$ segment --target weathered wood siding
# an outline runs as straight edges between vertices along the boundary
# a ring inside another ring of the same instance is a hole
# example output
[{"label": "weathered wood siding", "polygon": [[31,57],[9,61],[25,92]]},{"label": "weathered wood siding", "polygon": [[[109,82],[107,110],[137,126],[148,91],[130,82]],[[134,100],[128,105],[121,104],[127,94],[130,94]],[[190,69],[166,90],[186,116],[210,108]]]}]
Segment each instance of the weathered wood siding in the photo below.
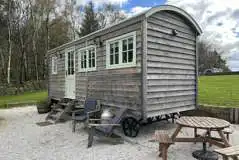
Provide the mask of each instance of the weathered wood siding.
[{"label": "weathered wood siding", "polygon": [[[57,52],[50,54],[48,54],[48,72],[49,76],[48,87],[48,96],[52,98],[58,98],[56,99],[64,98],[65,90],[65,54],[64,50],[59,51],[61,52]],[[52,57],[57,55],[57,74],[52,74]],[[60,59],[60,55],[61,53],[62,57]]]},{"label": "weathered wood siding", "polygon": [[[96,51],[96,71],[83,72],[79,72],[78,65],[78,54],[76,54],[76,98],[89,96],[93,98],[100,99],[103,105],[111,106],[124,107],[134,110],[140,109],[141,101],[141,35],[142,19],[142,15],[141,17],[137,17],[131,20],[115,26],[109,29],[102,31],[80,40],[75,44],[76,50],[94,44],[93,40],[97,37],[100,37],[100,39],[103,43],[103,46],[97,46]],[[136,67],[113,69],[106,69],[106,40],[134,31],[136,31]]]},{"label": "weathered wood siding", "polygon": [[[194,109],[196,105],[196,31],[190,26],[188,22],[178,15],[172,12],[161,11],[150,16],[147,20],[147,90],[146,94],[147,100],[146,108],[148,117],[153,116],[192,109]],[[176,29],[178,33],[175,37],[172,34],[172,29]]]}]

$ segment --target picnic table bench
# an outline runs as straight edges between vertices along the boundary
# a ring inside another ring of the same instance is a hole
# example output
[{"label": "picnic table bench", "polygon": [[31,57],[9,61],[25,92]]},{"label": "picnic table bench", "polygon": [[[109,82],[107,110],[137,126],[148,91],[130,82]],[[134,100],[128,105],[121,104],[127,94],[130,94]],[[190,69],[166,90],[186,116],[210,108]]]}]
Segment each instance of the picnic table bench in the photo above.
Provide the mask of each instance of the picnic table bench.
[{"label": "picnic table bench", "polygon": [[230,156],[233,160],[239,160],[238,158],[239,154],[239,145],[235,146],[225,148],[215,149],[214,151],[217,153],[222,155],[224,160],[228,160]]},{"label": "picnic table bench", "polygon": [[169,136],[168,132],[163,130],[157,130],[154,135],[153,140],[159,142],[159,156],[162,157],[163,160],[167,160],[167,155],[168,149],[171,144],[173,144],[173,142],[171,138]]},{"label": "picnic table bench", "polygon": [[[228,136],[231,132],[224,132],[226,131],[224,129],[229,127],[230,123],[224,120],[210,117],[198,117],[194,116],[190,117],[184,116],[186,117],[182,117],[176,121],[177,127],[171,137],[169,137],[167,133],[164,131],[156,131],[154,137],[155,141],[159,142],[160,146],[159,145],[159,150],[162,156],[163,160],[167,160],[167,151],[169,147],[169,146],[175,142],[202,142],[203,144],[203,148],[204,149],[193,152],[193,156],[198,159],[205,159],[216,160],[218,156],[215,152],[209,151],[206,150],[206,143],[212,144],[222,148],[229,147],[231,146],[228,141]],[[179,132],[183,129],[181,128],[193,128],[194,130],[194,137],[178,137]],[[197,134],[197,129],[202,129],[207,131],[204,134],[200,135]],[[219,138],[211,136],[211,131],[218,132],[219,136]],[[226,138],[225,133],[228,134]]]}]

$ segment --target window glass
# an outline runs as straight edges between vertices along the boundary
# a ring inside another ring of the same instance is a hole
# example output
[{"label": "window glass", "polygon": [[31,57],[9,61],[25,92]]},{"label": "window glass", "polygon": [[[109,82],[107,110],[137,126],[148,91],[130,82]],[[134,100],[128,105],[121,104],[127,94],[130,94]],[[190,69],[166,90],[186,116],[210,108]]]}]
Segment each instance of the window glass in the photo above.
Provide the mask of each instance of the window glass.
[{"label": "window glass", "polygon": [[96,61],[95,56],[95,49],[93,49],[92,54],[92,67],[95,67],[95,59]]},{"label": "window glass", "polygon": [[128,41],[128,50],[133,50],[133,38],[129,38]]},{"label": "window glass", "polygon": [[57,57],[52,57],[52,74],[57,74]]},{"label": "window glass", "polygon": [[110,63],[111,65],[115,64],[119,64],[119,42],[115,42],[115,43],[110,44]]},{"label": "window glass", "polygon": [[115,54],[114,52],[115,56],[115,62],[113,63],[118,64],[119,64],[119,43],[117,41],[115,44]]},{"label": "window glass", "polygon": [[133,38],[126,38],[128,39],[124,39],[122,43],[122,63],[126,63],[133,62]]},{"label": "window glass", "polygon": [[132,32],[122,36],[111,39],[113,40],[108,40],[106,44],[107,46],[107,52],[106,67],[112,68],[125,67],[135,66],[136,61],[135,56],[136,58],[135,51],[136,53],[135,44],[136,36],[136,32]]},{"label": "window glass", "polygon": [[133,60],[133,50],[132,50],[128,52],[128,62],[132,62]]},{"label": "window glass", "polygon": [[96,58],[95,51],[95,47],[90,47],[92,48],[88,48],[80,52],[80,56],[81,58],[80,63],[82,64],[78,65],[81,67],[78,69],[86,69],[83,71],[86,71],[92,68],[95,68],[96,64]]},{"label": "window glass", "polygon": [[127,63],[127,51],[123,52],[122,56],[123,58],[122,59],[123,63]]},{"label": "window glass", "polygon": [[123,51],[127,51],[127,40],[123,40]]}]

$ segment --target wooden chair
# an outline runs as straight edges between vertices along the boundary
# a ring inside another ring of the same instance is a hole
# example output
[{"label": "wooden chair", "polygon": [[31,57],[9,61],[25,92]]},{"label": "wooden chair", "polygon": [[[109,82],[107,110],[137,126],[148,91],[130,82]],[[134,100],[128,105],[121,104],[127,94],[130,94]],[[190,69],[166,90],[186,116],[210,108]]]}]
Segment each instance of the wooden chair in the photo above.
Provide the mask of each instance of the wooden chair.
[{"label": "wooden chair", "polygon": [[167,160],[167,155],[169,146],[174,143],[170,137],[169,136],[167,131],[163,130],[159,130],[155,131],[155,133],[153,139],[154,141],[159,142],[159,156],[162,157],[163,160]]},{"label": "wooden chair", "polygon": [[235,146],[225,148],[215,149],[214,151],[219,154],[222,155],[224,160],[229,160],[227,159],[232,158],[234,160],[239,160],[238,155],[239,157],[239,145]]},{"label": "wooden chair", "polygon": [[76,123],[85,122],[88,124],[87,120],[89,119],[88,117],[93,114],[93,115],[97,113],[98,112],[100,112],[100,105],[99,101],[96,101],[98,100],[87,98],[89,99],[86,99],[84,104],[84,108],[75,110],[72,113],[72,131],[75,132]]},{"label": "wooden chair", "polygon": [[101,119],[89,119],[89,125],[88,123],[89,130],[88,135],[89,133],[88,140],[88,148],[91,147],[93,142],[94,136],[97,136],[108,141],[110,141],[114,143],[118,143],[124,141],[121,139],[123,138],[119,136],[114,134],[113,131],[116,127],[121,127],[121,125],[120,123],[123,117],[123,115],[126,111],[128,109],[122,108],[120,108],[120,109],[116,111],[115,116],[111,119],[109,120],[108,124],[104,123],[99,123],[103,120]]}]

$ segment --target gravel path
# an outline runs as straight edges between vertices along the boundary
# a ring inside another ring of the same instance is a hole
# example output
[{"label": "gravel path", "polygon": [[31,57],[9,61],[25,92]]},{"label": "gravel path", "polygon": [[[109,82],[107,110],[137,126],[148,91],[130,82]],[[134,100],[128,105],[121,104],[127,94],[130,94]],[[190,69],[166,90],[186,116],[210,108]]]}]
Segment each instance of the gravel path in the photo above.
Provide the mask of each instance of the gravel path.
[{"label": "gravel path", "polygon": [[[172,133],[175,128],[175,124],[171,124],[167,122],[154,123],[154,124],[143,126],[138,137],[134,139],[140,144],[132,144],[125,142],[124,144],[112,145],[95,140],[92,148],[88,149],[86,148],[87,144],[87,134],[82,125],[78,125],[76,133],[71,133],[71,122],[64,123],[42,127],[35,124],[44,121],[46,115],[39,115],[33,105],[28,107],[8,109],[0,110],[0,160],[147,160],[154,160],[159,159],[157,156],[157,152],[158,144],[149,142],[148,141],[156,129],[167,129]],[[195,150],[202,148],[202,144],[198,143],[196,145],[191,143],[180,144],[179,143],[169,148],[169,160],[193,160],[191,153]],[[232,137],[232,142],[235,144],[239,144],[239,126],[233,126],[235,131]],[[188,135],[192,135],[192,130],[184,130],[179,134]]]}]

